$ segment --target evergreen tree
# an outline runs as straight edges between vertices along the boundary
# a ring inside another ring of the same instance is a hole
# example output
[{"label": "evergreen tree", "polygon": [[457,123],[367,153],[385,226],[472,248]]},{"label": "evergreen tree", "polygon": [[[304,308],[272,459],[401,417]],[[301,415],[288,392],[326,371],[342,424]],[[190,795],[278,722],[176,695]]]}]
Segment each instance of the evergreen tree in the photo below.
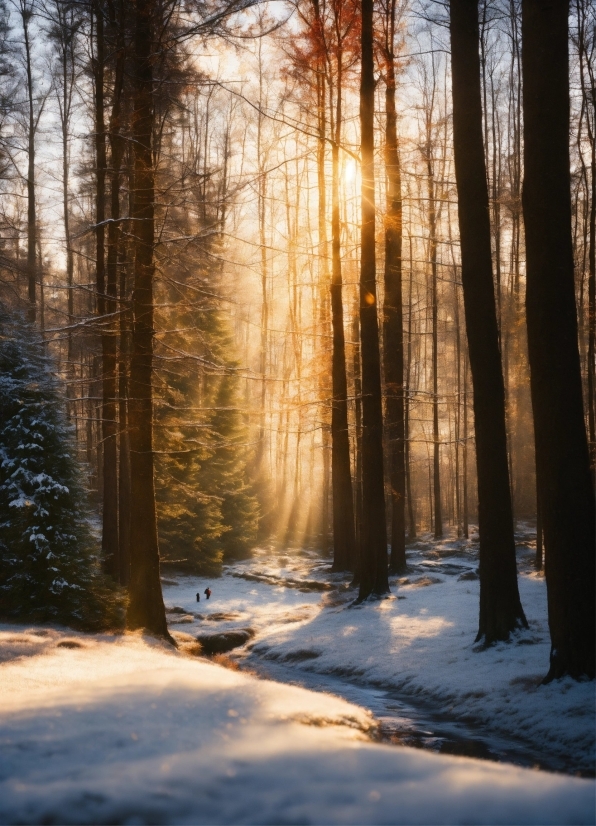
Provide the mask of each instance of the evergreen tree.
[{"label": "evergreen tree", "polygon": [[256,499],[247,480],[248,449],[245,445],[247,434],[237,403],[238,380],[228,356],[231,345],[220,315],[210,301],[200,306],[195,305],[185,312],[177,306],[178,332],[168,337],[169,347],[189,356],[168,364],[168,369],[161,371],[162,386],[161,397],[157,404],[156,436],[157,460],[156,486],[161,559],[182,569],[206,575],[219,575],[224,559],[236,559],[246,556],[256,540],[258,512]]},{"label": "evergreen tree", "polygon": [[34,331],[22,319],[14,319],[0,309],[0,614],[7,619],[42,622],[53,621],[79,628],[94,629],[122,624],[122,604],[117,592],[100,572],[96,540],[92,531],[81,472],[75,458],[74,439],[65,417],[62,388],[51,372],[51,363]]},{"label": "evergreen tree", "polygon": [[182,569],[208,575],[220,575],[223,558],[223,552],[219,544],[224,528],[221,512],[221,501],[215,492],[204,487],[204,466],[213,456],[213,439],[208,422],[191,413],[188,408],[198,409],[201,381],[194,369],[179,375],[170,375],[157,409],[156,445],[157,449],[156,478],[156,489],[161,556],[163,562],[175,564]]},{"label": "evergreen tree", "polygon": [[215,408],[212,419],[212,429],[216,445],[212,461],[204,466],[205,475],[203,481],[207,491],[211,485],[221,498],[221,513],[225,531],[222,537],[223,561],[245,558],[255,543],[258,526],[258,513],[257,500],[247,480],[247,468],[249,453],[246,443],[247,432],[237,407],[238,382],[234,374],[228,373],[220,378]]},{"label": "evergreen tree", "polygon": [[[258,506],[253,485],[248,482],[248,463],[255,464],[247,445],[247,427],[240,409],[238,367],[234,359],[233,340],[224,317],[224,275],[222,261],[228,180],[224,171],[217,175],[216,161],[206,156],[199,165],[194,147],[196,125],[188,121],[193,102],[184,98],[177,117],[180,128],[185,131],[184,150],[176,163],[159,171],[158,182],[169,208],[158,213],[165,224],[162,234],[173,241],[158,246],[156,253],[160,276],[156,284],[155,439],[157,512],[161,560],[182,570],[211,576],[220,574],[224,560],[246,556],[255,543],[258,524]],[[204,146],[210,133],[216,141],[217,102],[210,98],[211,116],[202,123]],[[163,137],[162,151],[174,158],[176,149],[171,132]],[[164,110],[171,105],[164,99]]]}]

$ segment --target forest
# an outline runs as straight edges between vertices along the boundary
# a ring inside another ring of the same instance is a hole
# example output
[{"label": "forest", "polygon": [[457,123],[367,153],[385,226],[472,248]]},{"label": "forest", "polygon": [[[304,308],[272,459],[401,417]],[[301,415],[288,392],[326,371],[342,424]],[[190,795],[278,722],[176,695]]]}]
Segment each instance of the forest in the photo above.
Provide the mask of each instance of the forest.
[{"label": "forest", "polygon": [[[0,660],[6,691],[0,733],[7,743],[28,742],[39,726],[62,758],[35,781],[43,751],[6,756],[0,822],[69,822],[594,823],[594,776],[596,381],[596,4],[590,0],[0,0]],[[73,742],[85,732],[117,739],[121,715],[156,763],[101,745],[93,757]],[[214,763],[202,747],[185,762],[187,729],[208,728]],[[509,810],[495,803],[491,761],[501,762]],[[265,722],[267,705],[296,747],[280,746]],[[59,736],[48,720],[59,707],[71,720]],[[320,772],[320,786],[309,801],[309,771]],[[395,779],[380,782],[384,754]],[[192,793],[192,771],[201,773],[201,792]],[[162,782],[170,804],[151,797]],[[408,748],[445,754],[408,757]],[[361,748],[359,771],[347,758]],[[313,755],[332,753],[334,768]],[[461,772],[472,786],[458,792]],[[283,796],[297,782],[296,800]]]}]

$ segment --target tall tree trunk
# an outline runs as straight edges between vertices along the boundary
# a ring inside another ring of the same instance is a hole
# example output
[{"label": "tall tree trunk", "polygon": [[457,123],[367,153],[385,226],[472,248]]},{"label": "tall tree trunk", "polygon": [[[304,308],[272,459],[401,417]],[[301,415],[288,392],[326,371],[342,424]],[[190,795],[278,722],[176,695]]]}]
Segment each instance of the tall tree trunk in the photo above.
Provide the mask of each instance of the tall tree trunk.
[{"label": "tall tree trunk", "polygon": [[109,331],[110,322],[105,319],[106,312],[113,314],[116,306],[111,299],[106,300],[105,241],[105,214],[106,141],[104,117],[104,77],[105,55],[104,12],[102,0],[95,0],[93,8],[96,31],[96,53],[93,66],[95,86],[95,141],[96,163],[96,276],[97,310],[100,321],[102,353],[102,463],[102,551],[104,570],[117,579],[118,523],[117,460],[115,386],[115,339]]},{"label": "tall tree trunk", "polygon": [[474,400],[477,467],[480,552],[480,613],[478,637],[487,644],[508,638],[513,629],[527,624],[518,593],[512,508],[507,459],[504,389],[493,281],[488,192],[483,144],[479,52],[478,0],[450,0],[450,17],[453,94],[454,150],[461,246],[464,304]]},{"label": "tall tree trunk", "polygon": [[464,348],[463,381],[463,436],[462,459],[463,470],[462,489],[462,530],[464,538],[469,539],[469,521],[468,498],[468,365],[467,352]]},{"label": "tall tree trunk", "polygon": [[543,535],[541,511],[538,503],[537,502],[536,535],[536,543],[535,566],[537,571],[541,571],[543,567]]},{"label": "tall tree trunk", "polygon": [[[590,459],[592,478],[592,484],[596,486],[596,341],[596,136],[594,132],[596,128],[596,117],[591,138],[591,199],[589,223],[589,265],[588,288],[588,364],[587,377],[588,399],[587,398]],[[596,83],[592,83],[593,110],[596,114]]]},{"label": "tall tree trunk", "polygon": [[353,365],[354,379],[355,456],[354,500],[356,555],[354,569],[354,577],[352,583],[354,587],[360,583],[360,570],[362,551],[362,526],[363,518],[362,495],[362,397],[359,320],[359,306],[357,302],[354,313],[352,334],[354,345]]},{"label": "tall tree trunk", "polygon": [[25,50],[25,60],[28,106],[27,151],[28,158],[27,181],[27,271],[28,293],[28,318],[31,323],[35,323],[36,315],[37,250],[36,196],[35,179],[35,144],[36,122],[34,107],[34,96],[31,49],[29,25],[32,13],[31,5],[27,5],[26,0],[21,0],[20,7]]},{"label": "tall tree trunk", "polygon": [[[591,200],[589,224],[589,266],[588,289],[588,372],[587,380],[588,394],[588,418],[590,459],[592,478],[592,484],[596,487],[596,342],[596,137],[593,133],[591,143]],[[593,87],[593,108],[596,113],[596,83]],[[596,128],[596,120],[593,128]]]},{"label": "tall tree trunk", "polygon": [[130,505],[130,445],[128,425],[128,375],[130,352],[130,331],[131,323],[129,294],[128,296],[127,262],[122,259],[121,264],[119,297],[120,301],[120,340],[118,369],[119,373],[118,401],[119,405],[118,430],[119,478],[118,494],[119,564],[119,580],[121,584],[128,585],[130,580],[130,524],[131,520]]},{"label": "tall tree trunk", "polygon": [[[121,233],[120,228],[120,172],[124,148],[124,143],[121,137],[121,99],[124,75],[125,55],[123,37],[124,17],[120,13],[120,19],[111,21],[118,32],[114,78],[112,110],[110,120],[109,136],[111,156],[110,195],[110,222],[108,226],[106,304],[108,319],[105,324],[104,349],[104,414],[109,425],[109,438],[104,438],[104,528],[105,552],[112,551],[108,557],[111,563],[109,569],[112,576],[124,584],[128,579],[125,558],[129,555],[120,545],[119,514],[120,502],[118,464],[118,442],[123,443],[117,415],[124,406],[117,403],[117,345],[120,326],[116,318],[118,303],[118,262]],[[106,479],[110,488],[108,514],[106,519]]]},{"label": "tall tree trunk", "polygon": [[326,552],[329,547],[329,523],[330,435],[327,417],[328,381],[328,353],[327,348],[329,321],[328,298],[329,273],[328,268],[328,244],[327,233],[325,155],[327,126],[326,111],[326,88],[324,67],[319,65],[317,77],[317,107],[318,129],[317,154],[318,227],[319,244],[318,257],[318,268],[320,297],[319,302],[320,342],[319,349],[323,366],[320,368],[319,389],[322,401],[321,410],[321,441],[323,453],[323,472],[321,526],[321,547]]},{"label": "tall tree trunk", "polygon": [[433,430],[433,490],[434,512],[434,536],[436,540],[443,537],[442,499],[441,494],[439,411],[438,386],[438,282],[437,259],[437,221],[435,199],[435,183],[429,127],[426,154],[428,203],[429,217],[429,240],[431,269],[432,357],[432,388]]},{"label": "tall tree trunk", "polygon": [[[124,229],[128,241],[125,245],[121,236],[121,264],[119,281],[120,323],[119,333],[120,337],[118,375],[119,385],[118,389],[119,411],[119,498],[118,507],[119,513],[120,583],[127,586],[130,581],[130,539],[131,511],[130,442],[128,422],[129,382],[132,326],[132,313],[130,297],[130,276],[134,251],[130,242],[132,236],[130,220],[125,222]],[[134,174],[132,148],[129,144],[127,152],[128,194],[128,216],[134,215]]]},{"label": "tall tree trunk", "polygon": [[[588,430],[592,483],[596,486],[596,398],[595,394],[596,374],[596,191],[596,79],[594,71],[594,49],[587,51],[587,33],[586,10],[589,6],[589,0],[576,0],[576,7],[578,22],[578,45],[582,94],[586,111],[587,136],[590,148],[590,184],[586,183],[586,192],[590,201],[588,221],[588,329],[587,366],[587,396]],[[578,141],[582,140],[580,131]]]},{"label": "tall tree trunk", "polygon": [[383,461],[383,429],[379,337],[377,309],[375,237],[374,110],[375,91],[373,49],[373,0],[362,0],[362,27],[361,31],[362,63],[360,94],[361,156],[362,187],[361,192],[361,211],[360,320],[363,401],[362,408],[363,518],[362,557],[359,601],[365,600],[371,593],[381,595],[389,592]]},{"label": "tall tree trunk", "polygon": [[294,376],[297,389],[293,401],[298,407],[298,421],[296,430],[294,468],[290,508],[286,526],[286,534],[285,543],[301,541],[304,535],[298,533],[300,524],[301,464],[300,458],[302,437],[302,425],[300,389],[302,382],[302,341],[298,331],[302,328],[300,293],[298,287],[297,251],[298,239],[297,235],[300,210],[301,187],[296,167],[296,182],[294,220],[292,220],[292,205],[289,189],[288,174],[285,175],[285,198],[287,233],[288,274],[288,305],[294,366]]},{"label": "tall tree trunk", "polygon": [[[68,327],[67,346],[68,375],[72,382],[74,376],[73,351],[74,297],[74,257],[71,243],[69,197],[69,174],[70,164],[69,139],[72,96],[75,78],[75,59],[70,46],[62,42],[61,47],[61,59],[62,81],[60,113],[61,121],[62,155],[62,179],[63,219],[66,255],[67,299]],[[69,398],[72,398],[72,386],[70,382],[67,388]],[[67,26],[67,19],[61,21],[63,26]],[[69,32],[70,36],[74,37],[74,32]]]},{"label": "tall tree trunk", "polygon": [[340,49],[337,59],[338,63],[334,130],[332,148],[332,263],[331,308],[333,339],[332,360],[332,414],[331,423],[332,459],[333,533],[334,557],[332,570],[354,570],[355,548],[354,507],[353,502],[348,424],[347,387],[342,292],[340,205],[339,186],[339,157],[342,117],[342,74],[341,67],[342,57]]},{"label": "tall tree trunk", "polygon": [[417,535],[414,503],[412,490],[411,471],[410,426],[411,371],[412,355],[412,325],[413,321],[412,314],[413,267],[412,242],[410,236],[410,265],[408,299],[408,324],[405,386],[404,391],[404,429],[405,463],[406,490],[408,506],[408,540],[413,541]]},{"label": "tall tree trunk", "polygon": [[258,53],[259,63],[259,108],[257,116],[257,136],[258,186],[257,197],[261,267],[261,333],[259,371],[261,378],[261,401],[260,422],[255,455],[254,468],[255,478],[263,485],[263,463],[265,458],[266,438],[265,430],[267,397],[267,377],[269,333],[269,303],[268,296],[269,282],[267,249],[266,228],[265,224],[268,180],[263,149],[263,89],[264,83],[263,72],[262,37],[259,41]]},{"label": "tall tree trunk", "polygon": [[565,675],[595,677],[595,612],[594,497],[583,411],[580,362],[578,349],[571,225],[569,118],[568,0],[522,0],[524,152],[523,212],[526,236],[527,270],[526,308],[532,400],[534,419],[538,498],[543,523],[551,651],[547,681]]},{"label": "tall tree trunk", "polygon": [[130,372],[129,426],[131,475],[130,598],[127,617],[128,628],[143,628],[152,633],[171,639],[168,633],[160,581],[154,479],[152,373],[153,351],[154,209],[154,174],[152,140],[154,124],[153,83],[154,0],[136,0],[134,5],[133,104],[132,124],[135,192],[133,218],[134,246],[134,286],[132,300],[133,327]]},{"label": "tall tree trunk", "polygon": [[384,304],[383,309],[383,359],[386,401],[385,422],[389,454],[390,497],[392,510],[390,572],[396,574],[406,569],[405,536],[405,497],[406,493],[405,470],[404,376],[403,315],[402,282],[402,207],[401,172],[398,145],[395,97],[396,87],[394,52],[396,0],[389,0],[386,28],[385,59],[386,80],[385,101],[386,124],[385,159],[388,184],[385,232]]},{"label": "tall tree trunk", "polygon": [[455,508],[456,514],[457,533],[458,539],[462,534],[461,505],[460,496],[460,457],[461,435],[461,345],[460,314],[460,306],[458,290],[457,274],[454,266],[453,278],[454,294],[453,298],[454,302],[455,337],[456,363],[456,393],[455,416],[455,492],[456,504]]},{"label": "tall tree trunk", "polygon": [[93,7],[93,17],[96,28],[96,53],[93,62],[93,70],[95,89],[95,141],[96,187],[95,199],[96,215],[95,237],[96,245],[96,279],[97,313],[101,320],[105,313],[105,194],[106,156],[104,110],[104,75],[105,53],[103,12],[100,0],[94,0]]},{"label": "tall tree trunk", "polygon": [[44,348],[47,353],[47,341],[45,335],[45,331],[46,327],[45,322],[45,300],[44,283],[42,263],[43,259],[41,244],[41,238],[39,232],[37,234],[37,271],[39,275],[39,326],[41,334],[41,338],[44,343]]},{"label": "tall tree trunk", "polygon": [[509,166],[511,214],[511,251],[510,262],[511,282],[510,286],[508,322],[505,331],[501,330],[501,341],[503,358],[505,396],[506,424],[508,436],[508,462],[512,500],[513,517],[515,527],[515,493],[513,460],[514,448],[513,441],[512,412],[517,401],[519,384],[516,388],[516,378],[521,368],[520,338],[519,333],[522,327],[522,309],[520,303],[520,283],[522,244],[521,223],[521,190],[522,184],[521,133],[522,125],[521,108],[522,104],[521,77],[521,51],[519,9],[519,0],[509,0],[509,36],[511,47],[511,59],[508,90],[511,143],[509,154]]}]

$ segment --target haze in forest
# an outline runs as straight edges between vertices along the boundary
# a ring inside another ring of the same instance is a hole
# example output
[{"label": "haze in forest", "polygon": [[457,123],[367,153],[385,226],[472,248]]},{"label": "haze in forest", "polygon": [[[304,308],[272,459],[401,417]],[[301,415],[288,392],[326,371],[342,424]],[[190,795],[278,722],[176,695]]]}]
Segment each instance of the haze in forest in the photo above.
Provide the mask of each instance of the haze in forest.
[{"label": "haze in forest", "polygon": [[[586,684],[594,678],[594,484],[596,461],[596,9],[592,0],[282,0],[0,0],[0,619],[17,627],[14,651],[46,652],[32,628],[48,625],[55,649],[80,646],[60,636],[67,627],[88,641],[93,669],[111,655],[124,676],[127,662],[100,634],[116,633],[133,660],[148,664],[161,644],[212,662],[178,669],[181,682],[199,686],[209,673],[225,694],[213,667],[248,668],[271,678],[324,690],[335,673],[339,695],[384,719],[379,701],[352,692],[380,682],[408,697],[425,695],[433,709],[457,695],[497,755],[496,730],[507,739],[504,761],[590,775]],[[356,715],[361,736],[404,745],[395,735]],[[477,685],[464,691],[459,675],[469,673],[478,654]],[[311,817],[282,807],[270,817]],[[519,718],[505,711],[511,688]],[[448,720],[463,725],[455,700]],[[70,679],[84,666],[72,655]],[[469,817],[463,802],[452,818]],[[516,646],[537,646],[526,658]],[[569,787],[554,795],[561,808]]]}]

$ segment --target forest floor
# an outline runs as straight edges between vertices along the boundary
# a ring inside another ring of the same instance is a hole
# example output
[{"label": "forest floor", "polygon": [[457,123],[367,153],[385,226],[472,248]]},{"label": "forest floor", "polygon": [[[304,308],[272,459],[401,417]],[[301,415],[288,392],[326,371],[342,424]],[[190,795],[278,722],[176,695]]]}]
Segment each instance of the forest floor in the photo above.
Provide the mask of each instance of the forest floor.
[{"label": "forest floor", "polygon": [[[261,550],[252,560],[232,566],[217,580],[165,576],[164,592],[170,623],[180,650],[138,634],[89,635],[56,628],[0,624],[0,823],[143,823],[594,824],[595,781],[568,775],[594,773],[594,683],[561,682],[539,687],[548,659],[544,581],[531,570],[530,542],[520,544],[520,590],[530,627],[509,644],[482,651],[473,646],[478,596],[474,543],[447,542],[437,545],[423,539],[410,551],[409,572],[392,585],[393,597],[353,608],[346,577],[329,573],[329,564],[310,552]],[[213,662],[198,655],[197,636],[206,650],[231,640],[250,642]],[[447,751],[485,755],[489,760],[454,756]],[[523,768],[534,763],[558,772]],[[202,594],[208,584],[213,592],[208,602]]]},{"label": "forest floor", "polygon": [[[310,551],[262,549],[250,560],[229,567],[222,578],[211,582],[181,577],[163,588],[172,628],[204,638],[242,630],[254,635],[248,644],[230,654],[241,665],[272,678],[339,695],[370,710],[380,724],[381,738],[442,753],[460,754],[592,777],[595,769],[595,695],[593,682],[577,683],[570,679],[540,685],[548,667],[550,645],[544,576],[534,570],[534,535],[523,525],[516,536],[520,595],[530,628],[516,632],[511,641],[484,649],[475,643],[479,598],[477,542],[453,539],[437,542],[427,535],[408,548],[408,572],[403,576],[390,578],[391,597],[354,606],[356,592],[349,588],[350,575],[330,574],[328,561]],[[202,593],[208,583],[214,592],[208,603]],[[195,603],[195,591],[201,592],[201,605]]]}]

